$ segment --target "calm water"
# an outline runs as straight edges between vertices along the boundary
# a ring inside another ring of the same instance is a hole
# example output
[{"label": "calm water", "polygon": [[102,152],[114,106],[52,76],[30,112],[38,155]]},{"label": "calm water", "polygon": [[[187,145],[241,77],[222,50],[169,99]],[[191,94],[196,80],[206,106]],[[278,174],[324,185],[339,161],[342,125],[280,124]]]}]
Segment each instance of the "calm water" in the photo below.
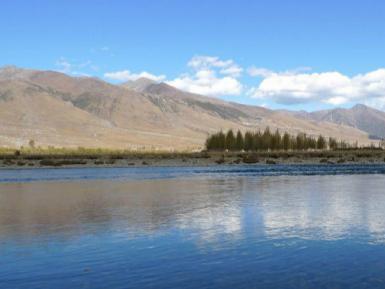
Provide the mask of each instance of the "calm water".
[{"label": "calm water", "polygon": [[167,288],[329,288],[385,288],[385,166],[301,166],[186,168],[68,169],[0,171],[0,288],[8,289],[59,288]]}]

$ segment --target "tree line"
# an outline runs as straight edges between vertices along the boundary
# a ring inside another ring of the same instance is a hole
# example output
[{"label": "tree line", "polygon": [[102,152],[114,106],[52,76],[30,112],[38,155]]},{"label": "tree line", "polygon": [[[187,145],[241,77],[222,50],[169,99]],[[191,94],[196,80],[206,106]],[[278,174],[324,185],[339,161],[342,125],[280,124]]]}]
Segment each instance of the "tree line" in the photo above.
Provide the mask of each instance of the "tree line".
[{"label": "tree line", "polygon": [[287,132],[281,134],[278,129],[272,133],[268,126],[264,131],[258,131],[254,132],[248,131],[243,134],[239,129],[236,134],[230,128],[226,133],[222,131],[209,136],[206,141],[206,149],[211,150],[250,151],[289,150],[324,150],[329,149],[333,150],[338,149],[345,149],[353,147],[344,141],[338,141],[334,138],[331,137],[327,138],[321,135],[317,137],[310,136],[304,133],[299,133],[296,135],[292,135]]}]

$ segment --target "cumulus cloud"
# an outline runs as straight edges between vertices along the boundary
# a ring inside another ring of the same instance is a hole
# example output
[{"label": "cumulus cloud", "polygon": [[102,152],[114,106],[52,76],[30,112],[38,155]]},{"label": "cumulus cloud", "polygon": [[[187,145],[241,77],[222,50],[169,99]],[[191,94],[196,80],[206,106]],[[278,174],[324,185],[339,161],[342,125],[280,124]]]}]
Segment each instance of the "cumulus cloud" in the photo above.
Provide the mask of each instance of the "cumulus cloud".
[{"label": "cumulus cloud", "polygon": [[257,99],[269,99],[281,104],[298,104],[310,102],[322,102],[334,105],[339,105],[351,102],[376,103],[380,103],[385,104],[385,69],[382,68],[365,74],[360,74],[350,77],[338,72],[310,73],[296,72],[275,72],[256,68],[248,71],[250,75],[262,77],[263,79],[259,85],[249,90],[248,94]]},{"label": "cumulus cloud", "polygon": [[121,71],[108,72],[104,74],[105,78],[118,81],[130,81],[128,80],[134,81],[140,78],[147,78],[156,81],[161,81],[165,79],[167,77],[164,75],[155,75],[145,71],[138,73],[132,73],[131,71],[127,70],[123,70]]},{"label": "cumulus cloud", "polygon": [[270,76],[274,74],[274,72],[268,69],[264,68],[251,67],[248,69],[248,73],[250,76],[257,77],[261,77],[265,78]]},{"label": "cumulus cloud", "polygon": [[242,85],[238,79],[241,75],[243,69],[232,60],[222,60],[217,57],[211,56],[195,56],[187,64],[192,71],[167,82],[170,85],[183,90],[194,93],[211,96],[240,95],[243,89]]},{"label": "cumulus cloud", "polygon": [[234,95],[238,95],[241,93],[242,87],[241,83],[237,79],[230,77],[226,77],[218,78],[213,71],[208,70],[202,71],[197,72],[194,76],[186,75],[167,82],[170,85],[183,90],[194,93],[211,96]]}]

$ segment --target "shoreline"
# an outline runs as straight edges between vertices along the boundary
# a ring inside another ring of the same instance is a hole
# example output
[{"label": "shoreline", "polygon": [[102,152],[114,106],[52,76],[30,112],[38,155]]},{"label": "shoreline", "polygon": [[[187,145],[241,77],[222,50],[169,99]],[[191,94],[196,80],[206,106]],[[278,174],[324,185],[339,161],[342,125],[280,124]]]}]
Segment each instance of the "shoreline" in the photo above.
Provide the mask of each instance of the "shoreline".
[{"label": "shoreline", "polygon": [[381,150],[348,150],[346,151],[324,151],[260,152],[211,152],[189,153],[158,153],[126,154],[100,154],[88,155],[74,154],[70,155],[62,154],[56,154],[50,155],[42,154],[0,155],[0,169],[16,169],[57,168],[95,168],[99,167],[103,168],[154,167],[165,167],[180,166],[185,167],[230,165],[259,165],[263,166],[268,165],[309,165],[368,164],[385,164],[385,151]]}]

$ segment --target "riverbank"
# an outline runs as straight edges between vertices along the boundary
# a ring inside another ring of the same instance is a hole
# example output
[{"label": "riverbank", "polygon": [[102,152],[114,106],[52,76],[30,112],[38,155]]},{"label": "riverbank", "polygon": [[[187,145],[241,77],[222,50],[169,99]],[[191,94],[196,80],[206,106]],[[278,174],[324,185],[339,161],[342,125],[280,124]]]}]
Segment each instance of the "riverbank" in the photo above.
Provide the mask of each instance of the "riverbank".
[{"label": "riverbank", "polygon": [[52,154],[38,153],[26,153],[20,152],[4,154],[0,155],[0,168],[33,168],[56,167],[132,167],[155,166],[203,166],[251,164],[269,165],[282,164],[376,164],[385,162],[385,151],[376,149],[370,150],[358,149],[360,150],[328,151],[322,151],[258,152],[249,153],[243,152],[207,152],[185,153],[146,153],[109,152],[93,153],[56,153]]}]

